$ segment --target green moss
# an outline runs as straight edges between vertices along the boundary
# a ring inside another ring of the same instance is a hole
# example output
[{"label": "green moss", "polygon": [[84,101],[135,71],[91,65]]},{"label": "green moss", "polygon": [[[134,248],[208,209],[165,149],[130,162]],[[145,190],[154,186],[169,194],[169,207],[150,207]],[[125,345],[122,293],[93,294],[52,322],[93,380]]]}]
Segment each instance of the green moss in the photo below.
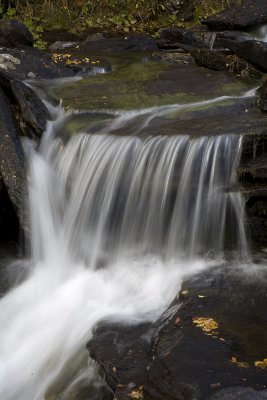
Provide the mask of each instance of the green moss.
[{"label": "green moss", "polygon": [[241,95],[239,94],[246,91],[249,89],[247,85],[240,81],[236,81],[236,82],[229,83],[222,85],[221,90],[222,90],[222,94],[230,95],[231,97],[231,95],[235,96],[236,95]]}]

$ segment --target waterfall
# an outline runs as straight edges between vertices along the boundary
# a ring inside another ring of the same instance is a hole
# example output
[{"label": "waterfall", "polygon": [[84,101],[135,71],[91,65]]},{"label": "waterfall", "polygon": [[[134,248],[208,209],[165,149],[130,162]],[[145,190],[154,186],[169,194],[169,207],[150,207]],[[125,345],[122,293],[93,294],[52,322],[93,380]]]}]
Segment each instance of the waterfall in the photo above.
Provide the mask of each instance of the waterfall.
[{"label": "waterfall", "polygon": [[209,136],[197,138],[186,136],[160,136],[144,138],[135,136],[117,136],[106,131],[99,134],[81,133],[74,135],[67,141],[55,134],[55,121],[48,126],[40,153],[33,151],[30,157],[29,189],[32,235],[32,255],[27,279],[7,293],[0,301],[0,399],[5,400],[39,400],[49,397],[54,381],[59,378],[70,359],[83,350],[92,333],[93,326],[103,318],[116,318],[133,322],[157,319],[179,291],[183,276],[208,268],[210,255],[219,260],[224,258],[225,252],[233,250],[242,260],[248,256],[244,224],[242,199],[235,186],[235,172],[240,159],[242,140],[238,135]]}]

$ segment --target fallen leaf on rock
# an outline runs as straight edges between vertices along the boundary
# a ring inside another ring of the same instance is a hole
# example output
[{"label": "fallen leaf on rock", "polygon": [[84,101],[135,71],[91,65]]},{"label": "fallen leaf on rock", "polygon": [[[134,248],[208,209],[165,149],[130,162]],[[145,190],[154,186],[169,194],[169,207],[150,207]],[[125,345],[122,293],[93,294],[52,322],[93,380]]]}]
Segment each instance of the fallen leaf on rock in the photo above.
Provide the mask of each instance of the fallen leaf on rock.
[{"label": "fallen leaf on rock", "polygon": [[242,368],[248,368],[249,366],[249,364],[245,362],[243,362],[237,361],[237,358],[236,357],[232,357],[231,360],[231,362],[237,366],[237,367]]},{"label": "fallen leaf on rock", "polygon": [[198,295],[198,297],[202,299],[202,298],[206,298],[208,296],[202,295]]},{"label": "fallen leaf on rock", "polygon": [[267,368],[267,358],[266,358],[262,361],[255,361],[254,366],[255,364],[255,367],[263,369]]},{"label": "fallen leaf on rock", "polygon": [[200,317],[196,317],[194,318],[193,319],[193,323],[199,328],[203,330],[205,334],[213,335],[217,335],[220,334],[216,331],[219,327],[219,324],[213,319],[212,318]]},{"label": "fallen leaf on rock", "polygon": [[142,390],[135,390],[130,393],[130,397],[133,399],[142,400],[143,398],[143,394]]}]

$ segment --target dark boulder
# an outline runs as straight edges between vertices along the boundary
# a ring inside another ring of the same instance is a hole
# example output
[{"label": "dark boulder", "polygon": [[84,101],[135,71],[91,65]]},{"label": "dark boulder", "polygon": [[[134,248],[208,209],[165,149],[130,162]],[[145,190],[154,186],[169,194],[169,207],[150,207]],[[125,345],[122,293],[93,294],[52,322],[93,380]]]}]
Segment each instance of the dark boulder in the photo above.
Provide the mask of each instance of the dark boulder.
[{"label": "dark boulder", "polygon": [[11,84],[13,93],[18,103],[20,108],[20,112],[24,122],[27,124],[27,130],[31,129],[33,137],[40,137],[45,129],[47,120],[49,120],[50,116],[48,111],[44,104],[32,89],[27,85],[19,81],[12,81]]},{"label": "dark boulder", "polygon": [[9,47],[14,47],[19,45],[32,46],[34,40],[32,35],[28,28],[24,24],[19,21],[15,20],[4,19],[0,21],[0,46]]},{"label": "dark boulder", "polygon": [[250,28],[267,22],[267,4],[266,0],[244,0],[241,5],[236,5],[232,7],[225,9],[222,13],[208,17],[207,19],[202,21],[202,23],[208,26],[212,30],[218,30],[216,31],[225,30],[247,30]]},{"label": "dark boulder", "polygon": [[247,33],[240,31],[223,31],[221,32],[213,32],[215,36],[214,43],[214,44],[216,48],[220,48],[225,47],[225,43],[224,40],[229,40],[237,42],[241,42],[251,40],[255,39],[254,38],[253,36]]},{"label": "dark boulder", "polygon": [[51,54],[38,49],[29,47],[21,47],[16,49],[4,48],[0,48],[0,83],[5,86],[10,86],[10,81],[14,80],[37,79],[50,79],[64,77],[70,77],[76,74],[71,68],[65,66],[63,62],[62,63],[54,61]]},{"label": "dark boulder", "polygon": [[240,57],[259,68],[261,70],[265,72],[267,71],[267,43],[255,40],[248,40],[238,41],[227,39],[226,38],[221,40],[222,45],[238,55]]},{"label": "dark boulder", "polygon": [[159,31],[160,36],[157,42],[159,48],[179,48],[183,44],[199,48],[204,47],[208,48],[212,46],[213,38],[214,33],[207,31],[203,30],[199,30],[180,28],[164,28]]},{"label": "dark boulder", "polygon": [[238,171],[238,177],[245,201],[246,218],[248,235],[250,239],[251,248],[258,250],[267,247],[267,150],[267,144],[266,133],[261,135],[249,135],[244,137],[243,144],[243,153],[241,163]]},{"label": "dark boulder", "polygon": [[[266,373],[263,369],[254,367],[254,361],[264,359],[267,348],[265,328],[267,322],[265,310],[266,298],[266,272],[263,272],[262,279],[257,278],[248,280],[246,275],[239,270],[225,264],[221,266],[214,266],[210,269],[188,278],[184,281],[179,296],[156,323],[145,323],[133,326],[117,323],[101,323],[96,330],[92,339],[88,345],[90,354],[98,363],[105,373],[106,381],[113,391],[117,400],[125,400],[131,398],[153,400],[215,400],[217,394],[222,396],[226,393],[237,396],[240,385],[244,388],[242,394],[265,394]],[[229,397],[217,397],[222,400]]]},{"label": "dark boulder", "polygon": [[245,80],[254,79],[260,79],[263,75],[252,65],[251,65],[243,59],[226,51],[215,51],[204,49],[198,49],[196,50],[191,50],[190,53],[194,59],[197,64],[213,70],[220,71],[225,71],[239,75]]},{"label": "dark boulder", "polygon": [[25,203],[26,197],[26,171],[23,150],[19,138],[19,131],[13,119],[8,101],[2,89],[0,87],[0,171],[3,182],[7,190],[10,199],[18,216],[20,223],[21,229],[27,229],[27,215]]},{"label": "dark boulder", "polygon": [[108,38],[104,38],[100,40],[98,38],[94,40],[88,40],[80,42],[80,50],[98,54],[99,53],[110,53],[128,51],[145,52],[150,51],[154,51],[158,50],[157,44],[155,39],[149,36],[142,34],[125,34],[124,36],[112,37]]}]

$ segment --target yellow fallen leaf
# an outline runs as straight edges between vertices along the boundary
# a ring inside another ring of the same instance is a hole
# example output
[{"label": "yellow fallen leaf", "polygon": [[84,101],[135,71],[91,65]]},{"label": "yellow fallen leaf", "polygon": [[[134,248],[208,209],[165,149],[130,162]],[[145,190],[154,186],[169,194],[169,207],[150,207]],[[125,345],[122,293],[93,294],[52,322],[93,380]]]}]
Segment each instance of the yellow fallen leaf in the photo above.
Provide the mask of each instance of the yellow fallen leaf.
[{"label": "yellow fallen leaf", "polygon": [[193,323],[199,328],[203,330],[206,334],[216,335],[220,334],[216,331],[219,327],[219,324],[213,319],[212,318],[200,317],[195,317],[197,318],[193,318]]},{"label": "yellow fallen leaf", "polygon": [[263,369],[267,368],[267,359],[262,360],[264,361],[255,361],[254,366],[255,364],[255,367]]},{"label": "yellow fallen leaf", "polygon": [[237,358],[236,357],[232,357],[231,360],[232,363],[236,364],[237,367],[242,368],[248,368],[249,366],[249,364],[245,362],[243,362],[237,361]]},{"label": "yellow fallen leaf", "polygon": [[134,390],[130,393],[130,397],[133,399],[141,400],[143,399],[143,395],[142,391],[138,390]]}]

